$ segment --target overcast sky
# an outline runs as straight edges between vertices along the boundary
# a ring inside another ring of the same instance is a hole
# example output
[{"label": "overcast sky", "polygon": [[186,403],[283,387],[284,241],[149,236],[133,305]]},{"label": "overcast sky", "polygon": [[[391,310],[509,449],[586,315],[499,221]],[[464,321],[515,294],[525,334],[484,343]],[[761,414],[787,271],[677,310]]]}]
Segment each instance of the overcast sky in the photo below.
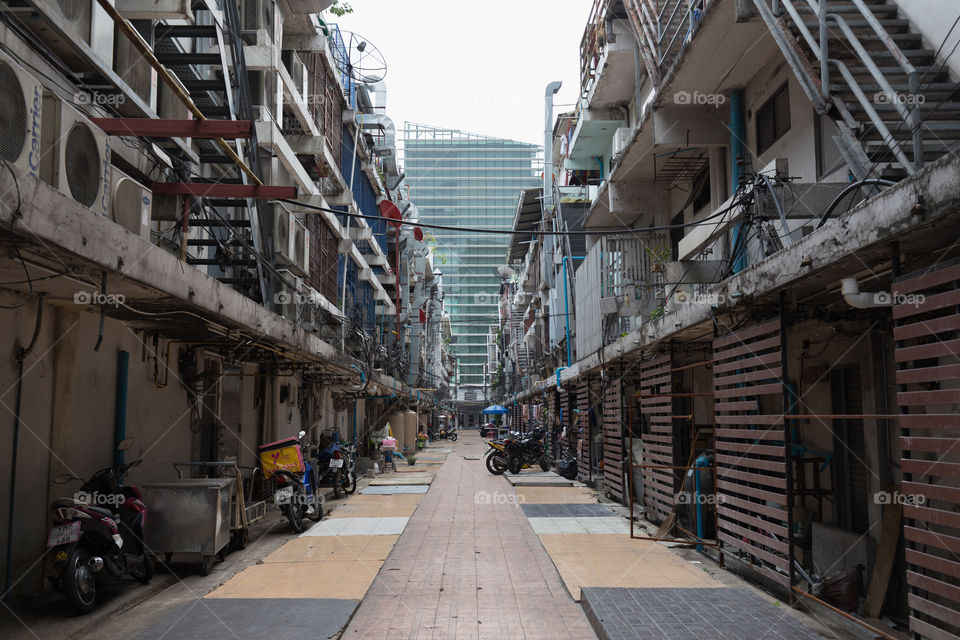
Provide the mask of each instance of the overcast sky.
[{"label": "overcast sky", "polygon": [[379,48],[387,61],[387,113],[400,129],[405,120],[542,144],[544,127],[544,92],[547,82],[561,79],[563,86],[555,99],[555,113],[571,109],[579,89],[579,44],[592,0],[490,0],[485,2],[462,0],[350,0],[355,12],[342,17],[326,16],[345,30],[355,32]]}]

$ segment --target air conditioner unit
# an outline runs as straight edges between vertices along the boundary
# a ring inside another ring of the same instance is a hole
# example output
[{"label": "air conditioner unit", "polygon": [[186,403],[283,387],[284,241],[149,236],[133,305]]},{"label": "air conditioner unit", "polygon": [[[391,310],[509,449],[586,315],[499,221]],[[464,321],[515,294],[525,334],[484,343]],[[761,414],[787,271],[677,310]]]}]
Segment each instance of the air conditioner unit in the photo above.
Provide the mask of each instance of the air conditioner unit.
[{"label": "air conditioner unit", "polygon": [[240,8],[242,27],[244,31],[255,31],[261,29],[266,30],[272,39],[272,35],[274,20],[274,14],[275,4],[274,0],[242,0]]},{"label": "air conditioner unit", "polygon": [[150,226],[152,210],[152,191],[116,168],[111,168],[110,219],[145,240],[150,241]]},{"label": "air conditioner unit", "polygon": [[282,60],[287,69],[300,97],[306,100],[308,83],[307,78],[308,78],[307,69],[296,51],[290,50],[282,51]]},{"label": "air conditioner unit", "polygon": [[38,177],[41,154],[41,134],[43,95],[43,86],[10,58],[0,53],[0,84],[4,89],[0,97],[0,120],[3,124],[3,133],[0,137],[0,158],[35,178]]},{"label": "air conditioner unit", "polygon": [[110,150],[106,133],[92,123],[81,113],[55,95],[48,93],[43,96],[40,178],[58,190],[99,215],[110,216]]},{"label": "air conditioner unit", "polygon": [[302,306],[302,299],[300,291],[302,287],[302,279],[290,271],[284,269],[278,271],[279,276],[275,290],[275,301],[279,307],[279,313],[292,322],[298,319],[300,309]]},{"label": "air conditioner unit", "polygon": [[618,157],[624,152],[631,142],[633,130],[629,127],[621,127],[616,130],[613,137],[613,142],[612,153],[613,157]]},{"label": "air conditioner unit", "polygon": [[279,203],[274,205],[274,231],[273,235],[274,251],[274,257],[277,264],[288,265],[292,263],[291,252],[290,232],[291,228],[291,221],[294,217],[293,213],[286,207]]},{"label": "air conditioner unit", "polygon": [[310,232],[306,227],[295,215],[291,214],[289,234],[290,246],[291,269],[298,272],[304,276],[309,275]]}]

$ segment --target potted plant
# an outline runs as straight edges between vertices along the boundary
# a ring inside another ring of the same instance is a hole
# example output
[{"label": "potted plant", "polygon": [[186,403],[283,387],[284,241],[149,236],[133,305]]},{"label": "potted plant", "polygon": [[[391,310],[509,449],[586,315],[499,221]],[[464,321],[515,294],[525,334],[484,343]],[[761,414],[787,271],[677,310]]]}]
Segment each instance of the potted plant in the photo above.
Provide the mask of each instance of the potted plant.
[{"label": "potted plant", "polygon": [[416,456],[412,455],[406,457],[407,464],[411,466],[415,465],[416,460]]}]

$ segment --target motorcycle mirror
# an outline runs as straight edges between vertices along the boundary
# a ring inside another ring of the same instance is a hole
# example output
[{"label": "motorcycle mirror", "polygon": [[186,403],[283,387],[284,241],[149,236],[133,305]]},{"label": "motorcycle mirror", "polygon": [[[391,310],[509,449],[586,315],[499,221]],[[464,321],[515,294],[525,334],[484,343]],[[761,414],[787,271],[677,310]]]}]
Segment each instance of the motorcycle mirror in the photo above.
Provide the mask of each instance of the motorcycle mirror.
[{"label": "motorcycle mirror", "polygon": [[62,473],[64,474],[59,474],[53,478],[53,482],[57,484],[65,484],[71,482],[75,478],[72,474],[66,473]]},{"label": "motorcycle mirror", "polygon": [[132,446],[134,442],[134,438],[128,438],[123,440],[118,444],[117,449],[120,451],[125,451]]}]

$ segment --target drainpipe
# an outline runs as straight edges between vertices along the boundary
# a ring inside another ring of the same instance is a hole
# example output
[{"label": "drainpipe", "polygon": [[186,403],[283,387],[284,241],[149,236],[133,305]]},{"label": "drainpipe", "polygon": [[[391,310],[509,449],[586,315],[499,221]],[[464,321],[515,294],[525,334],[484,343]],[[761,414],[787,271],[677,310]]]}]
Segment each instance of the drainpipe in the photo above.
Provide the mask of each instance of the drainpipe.
[{"label": "drainpipe", "polygon": [[560,371],[569,368],[567,367],[558,367],[556,371],[556,386],[558,390],[562,390],[561,386],[560,375]]},{"label": "drainpipe", "polygon": [[544,141],[544,167],[543,190],[543,211],[550,211],[553,207],[553,147],[552,143],[553,133],[553,102],[554,96],[562,86],[562,81],[552,81],[545,88],[545,118]]},{"label": "drainpipe", "polygon": [[[701,454],[694,463],[695,492],[694,496],[696,519],[696,533],[698,538],[702,540],[704,536],[703,502],[701,498],[701,468],[706,468],[710,466],[708,458],[705,454]],[[697,551],[703,552],[703,545],[697,544]]]},{"label": "drainpipe", "polygon": [[11,582],[16,486],[18,454],[18,445],[21,420],[22,397],[24,373],[24,361],[32,350],[38,338],[42,322],[43,308],[43,296],[37,298],[37,311],[35,328],[29,345],[25,348],[18,349],[16,358],[18,363],[17,386],[15,398],[14,421],[13,435],[11,447],[11,458],[8,505],[8,519],[6,549],[5,586],[2,596],[3,601],[9,601],[12,588]]},{"label": "drainpipe", "polygon": [[844,300],[851,306],[855,308],[861,309],[881,307],[889,307],[892,303],[892,295],[888,292],[860,292],[858,283],[856,278],[845,278],[841,280],[841,290]]},{"label": "drainpipe", "polygon": [[[741,177],[741,171],[739,161],[739,157],[745,153],[745,145],[744,94],[742,89],[732,89],[730,93],[730,142],[731,156],[730,160],[731,180],[731,194],[736,193]],[[737,273],[747,268],[746,251],[745,244],[736,255],[730,255],[733,262],[733,272]],[[741,236],[747,232],[742,223],[738,223],[733,230],[731,241],[732,250],[738,246]]]},{"label": "drainpipe", "polygon": [[129,352],[122,350],[118,352],[115,409],[114,454],[114,465],[120,465],[124,464],[124,451],[119,449],[119,445],[126,437],[127,396],[128,386]]}]

